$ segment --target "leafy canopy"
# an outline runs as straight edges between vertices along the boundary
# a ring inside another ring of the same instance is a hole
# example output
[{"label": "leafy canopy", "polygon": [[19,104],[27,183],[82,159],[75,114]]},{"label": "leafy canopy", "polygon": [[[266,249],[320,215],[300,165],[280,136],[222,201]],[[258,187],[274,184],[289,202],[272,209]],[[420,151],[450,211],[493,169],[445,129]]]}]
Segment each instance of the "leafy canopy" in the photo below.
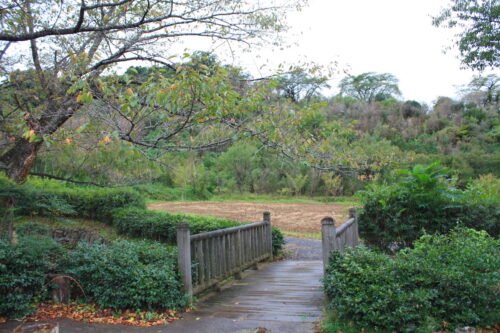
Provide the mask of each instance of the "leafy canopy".
[{"label": "leafy canopy", "polygon": [[390,73],[383,73],[379,74],[372,72],[366,72],[355,76],[350,75],[341,80],[339,87],[341,90],[341,94],[347,96],[362,100],[368,103],[375,101],[380,101],[388,99],[401,94],[398,85],[398,79]]},{"label": "leafy canopy", "polygon": [[[30,172],[44,144],[49,144],[63,129],[74,131],[71,123],[88,108],[102,110],[108,124],[121,127],[114,137],[148,149],[157,148],[171,150],[179,146],[183,149],[206,149],[207,144],[181,145],[176,139],[184,129],[199,125],[207,127],[206,121],[215,119],[226,127],[232,127],[225,116],[227,107],[235,101],[235,95],[222,85],[228,83],[219,75],[211,75],[204,64],[188,68],[175,66],[168,50],[187,38],[207,38],[248,44],[276,40],[276,33],[285,28],[284,19],[288,10],[301,6],[302,1],[271,1],[264,3],[247,0],[202,0],[192,1],[154,0],[150,1],[134,0],[64,0],[24,0],[20,1],[0,0],[0,80],[0,95],[2,99],[0,109],[0,167],[6,170],[9,177],[22,184]],[[175,70],[175,77],[183,82],[171,82],[169,76],[140,83],[123,77],[112,81],[109,77],[115,65],[131,61],[148,62]],[[156,131],[144,143],[132,132],[141,132],[152,123]],[[222,94],[228,93],[229,105],[223,105],[226,96],[209,96],[220,89]],[[109,135],[105,136],[102,132],[110,132],[109,128],[98,128],[107,142],[113,139]],[[220,141],[211,137],[210,144],[219,145]],[[190,90],[193,86],[199,87],[196,91]]]},{"label": "leafy canopy", "polygon": [[451,0],[450,6],[444,9],[439,15],[433,18],[433,24],[436,26],[443,26],[449,28],[460,27],[462,31],[458,34],[455,42],[458,47],[460,53],[461,59],[465,66],[481,71],[489,67],[493,68],[497,68],[500,63],[499,51],[500,39],[500,3],[496,0]]}]

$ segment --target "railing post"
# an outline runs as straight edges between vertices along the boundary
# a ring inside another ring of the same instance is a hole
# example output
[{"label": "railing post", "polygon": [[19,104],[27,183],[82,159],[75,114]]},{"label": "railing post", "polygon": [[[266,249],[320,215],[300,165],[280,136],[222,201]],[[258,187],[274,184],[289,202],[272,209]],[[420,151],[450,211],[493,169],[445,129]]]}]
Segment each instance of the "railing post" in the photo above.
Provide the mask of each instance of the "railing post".
[{"label": "railing post", "polygon": [[324,274],[328,264],[331,251],[335,249],[336,237],[336,233],[335,220],[331,217],[326,217],[321,220],[322,230],[322,242],[323,264],[323,268]]},{"label": "railing post", "polygon": [[269,211],[268,211],[265,211],[263,214],[263,221],[267,223],[267,242],[266,242],[268,247],[267,250],[270,254],[270,259],[272,262],[273,258],[273,254],[272,235],[271,214]]},{"label": "railing post", "polygon": [[177,229],[177,237],[178,259],[178,264],[179,270],[184,288],[188,298],[188,302],[192,304],[193,290],[192,283],[191,260],[190,232],[188,223],[183,222],[178,224]]},{"label": "railing post", "polygon": [[349,218],[354,218],[355,221],[353,226],[354,230],[353,235],[354,233],[354,242],[353,246],[357,246],[359,242],[359,233],[358,220],[357,213],[355,208],[350,208],[349,211]]}]

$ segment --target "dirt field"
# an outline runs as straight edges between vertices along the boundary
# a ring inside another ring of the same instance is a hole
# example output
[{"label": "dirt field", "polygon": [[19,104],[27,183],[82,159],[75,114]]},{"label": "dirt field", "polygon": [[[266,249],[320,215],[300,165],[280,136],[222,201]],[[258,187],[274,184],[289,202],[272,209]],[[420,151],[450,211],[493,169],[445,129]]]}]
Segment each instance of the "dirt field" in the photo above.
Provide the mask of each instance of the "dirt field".
[{"label": "dirt field", "polygon": [[170,211],[171,212],[182,212],[226,218],[242,222],[254,222],[262,220],[262,213],[265,211],[270,211],[273,225],[285,231],[305,233],[320,233],[321,227],[320,220],[326,216],[332,216],[340,225],[347,217],[348,206],[337,204],[306,204],[284,203],[213,202],[168,202],[148,205],[150,209]]}]

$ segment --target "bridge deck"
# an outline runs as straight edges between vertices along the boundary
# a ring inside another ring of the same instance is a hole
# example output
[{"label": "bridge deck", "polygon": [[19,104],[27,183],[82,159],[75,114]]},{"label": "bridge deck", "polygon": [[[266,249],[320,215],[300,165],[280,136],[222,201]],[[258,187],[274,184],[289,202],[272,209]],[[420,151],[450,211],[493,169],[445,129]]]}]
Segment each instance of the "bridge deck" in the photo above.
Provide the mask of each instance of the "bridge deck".
[{"label": "bridge deck", "polygon": [[322,261],[283,261],[264,266],[261,270],[251,273],[243,279],[235,282],[229,288],[199,304],[197,310],[189,314],[185,319],[172,323],[169,329],[180,328],[188,332],[249,332],[258,327],[262,327],[274,332],[314,332],[314,322],[318,321],[323,308],[323,294],[320,281],[322,274]]}]

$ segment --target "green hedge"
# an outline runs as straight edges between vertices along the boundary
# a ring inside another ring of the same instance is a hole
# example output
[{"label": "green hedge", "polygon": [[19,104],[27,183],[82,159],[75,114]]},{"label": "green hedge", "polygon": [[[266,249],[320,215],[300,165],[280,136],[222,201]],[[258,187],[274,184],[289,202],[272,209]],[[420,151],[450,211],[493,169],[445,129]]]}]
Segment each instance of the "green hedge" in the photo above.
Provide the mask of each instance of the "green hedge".
[{"label": "green hedge", "polygon": [[[500,229],[500,204],[498,196],[490,193],[494,191],[479,184],[473,184],[466,190],[455,189],[447,177],[446,171],[436,163],[429,166],[416,166],[412,171],[406,170],[400,170],[402,178],[393,184],[373,186],[362,193],[362,199],[364,206],[359,215],[359,221],[360,235],[368,244],[375,245],[384,250],[388,250],[392,246],[404,247],[409,246],[426,231],[430,233],[445,233],[459,224],[479,230],[485,230],[494,237],[498,237]],[[486,181],[494,183],[495,178],[490,176]]]},{"label": "green hedge", "polygon": [[[132,237],[144,238],[174,244],[176,240],[177,225],[182,222],[189,222],[191,234],[195,234],[242,225],[238,222],[225,219],[206,216],[181,214],[182,213],[171,213],[163,211],[157,211],[134,208],[117,209],[113,213],[113,224],[119,233]],[[279,229],[273,227],[273,252],[276,254],[282,247],[284,243],[283,236]]]},{"label": "green hedge", "polygon": [[32,312],[32,305],[34,298],[42,292],[42,288],[45,280],[45,274],[56,269],[58,259],[62,254],[62,247],[50,238],[46,237],[34,237],[20,237],[17,244],[14,245],[4,239],[0,239],[0,316],[15,318],[22,317]]},{"label": "green hedge", "polygon": [[0,178],[0,200],[9,196],[13,196],[16,200],[16,213],[21,215],[58,216],[76,216],[84,218],[93,219],[108,223],[112,221],[112,210],[125,207],[134,207],[145,208],[145,202],[142,196],[138,193],[129,189],[87,188],[89,187],[65,187],[59,184],[58,185],[52,184],[46,188],[38,187],[44,184],[36,184],[35,186],[25,185],[21,186],[15,185],[5,179]]},{"label": "green hedge", "polygon": [[[500,241],[494,239],[485,232],[468,229],[456,228],[447,236],[435,236],[425,235],[415,242],[415,248],[402,250],[394,257],[374,251],[362,246],[342,254],[335,252],[332,256],[323,282],[325,291],[330,300],[330,309],[337,321],[346,325],[353,322],[358,329],[363,328],[369,332],[375,331],[386,332],[433,332],[448,325],[448,329],[456,327],[494,325],[500,321],[500,298],[498,287],[500,283]],[[336,329],[343,326],[329,324]]]},{"label": "green hedge", "polygon": [[145,200],[137,193],[128,189],[87,189],[85,190],[73,190],[65,193],[65,197],[68,201],[75,209],[80,217],[84,217],[110,223],[112,219],[112,210],[125,207],[132,207],[145,208]]},{"label": "green hedge", "polygon": [[87,301],[92,301],[103,307],[109,307],[115,309],[146,309],[150,310],[165,309],[179,309],[186,305],[186,300],[176,267],[177,256],[175,252],[166,248],[160,244],[146,241],[133,242],[122,240],[113,243],[111,246],[81,242],[74,250],[70,252],[61,264],[61,271],[74,277],[82,286],[87,297]]},{"label": "green hedge", "polygon": [[194,234],[226,228],[240,225],[240,223],[225,219],[205,216],[199,216],[150,210],[135,208],[116,209],[113,213],[113,224],[119,233],[133,237],[138,237],[175,244],[177,225],[182,222],[189,222],[191,233]]},{"label": "green hedge", "polygon": [[138,185],[135,185],[131,188],[136,191],[146,198],[151,200],[172,201],[177,201],[206,200],[211,196],[210,193],[198,193],[189,186],[183,188],[179,188],[169,187],[164,185],[158,184],[142,184]]}]

